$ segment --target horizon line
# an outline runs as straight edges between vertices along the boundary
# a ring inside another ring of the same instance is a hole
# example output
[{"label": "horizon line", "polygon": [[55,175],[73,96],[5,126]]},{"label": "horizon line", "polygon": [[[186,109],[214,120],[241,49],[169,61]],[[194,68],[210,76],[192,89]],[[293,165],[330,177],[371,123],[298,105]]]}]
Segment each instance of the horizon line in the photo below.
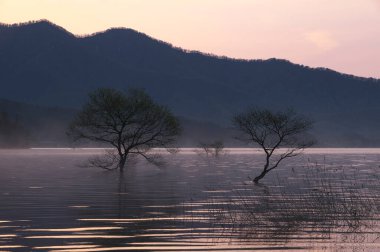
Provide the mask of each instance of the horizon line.
[{"label": "horizon line", "polygon": [[172,43],[156,38],[145,33],[134,29],[122,26],[116,26],[95,32],[86,34],[76,34],[70,31],[62,26],[47,19],[44,18],[22,22],[14,23],[5,23],[0,21],[0,26],[4,26],[9,28],[16,27],[20,27],[35,24],[42,23],[46,23],[56,28],[69,34],[78,39],[82,39],[92,37],[109,32],[115,30],[127,31],[131,31],[141,35],[145,36],[150,39],[163,44],[169,46],[174,49],[179,50],[185,53],[191,54],[191,53],[214,58],[230,60],[240,62],[245,62],[276,61],[280,61],[285,62],[302,67],[315,70],[325,70],[330,71],[346,76],[354,78],[372,80],[376,81],[380,81],[380,77],[367,77],[339,71],[331,68],[325,67],[312,67],[301,63],[297,63],[290,60],[289,59],[272,57],[264,59],[262,58],[237,58],[229,56],[223,55],[219,55],[212,53],[196,50],[182,48],[182,47],[173,45]]}]

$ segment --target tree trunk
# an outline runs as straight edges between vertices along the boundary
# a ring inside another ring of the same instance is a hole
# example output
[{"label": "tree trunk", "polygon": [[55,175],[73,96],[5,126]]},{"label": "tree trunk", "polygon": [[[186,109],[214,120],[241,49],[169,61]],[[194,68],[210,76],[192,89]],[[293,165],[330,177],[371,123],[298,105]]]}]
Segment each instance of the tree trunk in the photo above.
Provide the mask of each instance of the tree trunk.
[{"label": "tree trunk", "polygon": [[255,183],[258,183],[259,181],[260,180],[265,177],[265,176],[268,172],[269,163],[270,155],[267,154],[266,157],[266,163],[263,170],[261,174],[253,179],[254,184]]},{"label": "tree trunk", "polygon": [[256,183],[260,182],[258,181],[265,177],[265,175],[269,172],[267,170],[263,170],[261,174],[253,179],[254,184],[255,183]]},{"label": "tree trunk", "polygon": [[123,173],[124,171],[124,169],[126,161],[126,157],[120,157],[119,166],[120,173]]}]

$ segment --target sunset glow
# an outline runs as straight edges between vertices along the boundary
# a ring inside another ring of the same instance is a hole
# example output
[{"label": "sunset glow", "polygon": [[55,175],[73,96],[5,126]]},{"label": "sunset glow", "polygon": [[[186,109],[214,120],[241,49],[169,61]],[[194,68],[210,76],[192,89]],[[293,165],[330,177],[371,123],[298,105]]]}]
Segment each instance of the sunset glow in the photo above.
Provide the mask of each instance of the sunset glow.
[{"label": "sunset glow", "polygon": [[342,72],[362,76],[380,78],[380,0],[336,0],[332,1],[324,0],[208,0],[92,0],[0,0],[0,23],[15,23],[41,19],[47,19],[75,34],[88,34],[114,27],[125,27],[134,29],[183,48],[237,58],[253,59],[282,58],[304,65],[326,67]]}]

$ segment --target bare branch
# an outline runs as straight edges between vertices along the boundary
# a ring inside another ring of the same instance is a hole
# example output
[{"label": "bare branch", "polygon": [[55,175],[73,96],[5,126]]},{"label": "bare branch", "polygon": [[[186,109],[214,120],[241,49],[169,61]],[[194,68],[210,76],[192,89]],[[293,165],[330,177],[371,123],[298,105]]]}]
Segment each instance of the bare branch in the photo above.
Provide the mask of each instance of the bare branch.
[{"label": "bare branch", "polygon": [[115,148],[117,158],[102,160],[96,159],[92,161],[93,164],[103,168],[110,166],[111,163],[117,163],[122,172],[129,154],[139,154],[145,157],[147,152],[152,148],[159,147],[167,148],[170,143],[174,142],[181,130],[177,118],[166,108],[157,104],[142,90],[131,89],[125,94],[116,90],[103,88],[91,93],[89,101],[71,124],[69,130],[69,135],[75,140],[85,139],[96,142],[105,143]]},{"label": "bare branch", "polygon": [[[289,110],[282,112],[273,112],[269,110],[253,108],[234,117],[233,122],[235,126],[242,134],[236,138],[246,142],[250,142],[258,145],[265,152],[266,160],[262,173],[253,180],[257,182],[265,176],[270,171],[274,169],[285,159],[293,157],[301,153],[303,149],[311,146],[315,143],[305,134],[312,128],[312,122],[308,119],[295,113],[293,110]],[[277,160],[272,160],[279,148],[288,148],[288,150],[281,154]]]}]

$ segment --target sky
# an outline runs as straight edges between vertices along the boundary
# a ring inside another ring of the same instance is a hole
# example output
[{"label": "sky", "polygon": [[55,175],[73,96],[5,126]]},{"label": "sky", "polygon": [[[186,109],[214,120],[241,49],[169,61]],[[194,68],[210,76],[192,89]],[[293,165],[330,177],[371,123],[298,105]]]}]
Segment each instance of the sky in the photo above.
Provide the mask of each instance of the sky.
[{"label": "sky", "polygon": [[77,35],[89,34],[113,27],[125,27],[134,29],[182,48],[236,58],[255,59],[282,58],[300,64],[316,67],[327,67],[337,71],[365,77],[380,78],[380,0],[0,0],[0,22],[9,24],[41,19],[47,19]]}]

